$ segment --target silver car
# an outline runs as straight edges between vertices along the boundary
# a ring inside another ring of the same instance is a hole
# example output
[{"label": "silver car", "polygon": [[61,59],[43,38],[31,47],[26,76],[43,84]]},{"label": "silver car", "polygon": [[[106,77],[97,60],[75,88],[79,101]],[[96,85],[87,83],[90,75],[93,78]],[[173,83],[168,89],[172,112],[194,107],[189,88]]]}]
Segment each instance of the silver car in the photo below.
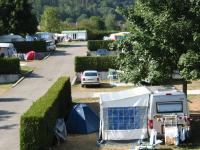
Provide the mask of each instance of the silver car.
[{"label": "silver car", "polygon": [[86,85],[95,85],[100,86],[100,78],[97,71],[95,70],[87,70],[86,72],[85,70],[81,76],[81,85],[82,87]]}]

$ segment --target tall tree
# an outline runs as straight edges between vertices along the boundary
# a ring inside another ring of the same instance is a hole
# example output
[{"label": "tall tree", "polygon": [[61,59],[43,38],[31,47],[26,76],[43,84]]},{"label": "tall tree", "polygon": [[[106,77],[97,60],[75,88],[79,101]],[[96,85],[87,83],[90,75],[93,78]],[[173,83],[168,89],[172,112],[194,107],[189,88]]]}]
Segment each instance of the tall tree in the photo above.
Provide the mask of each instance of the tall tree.
[{"label": "tall tree", "polygon": [[[130,37],[119,43],[115,46],[120,50],[123,50],[123,54],[121,56],[119,60],[120,69],[127,73],[122,75],[122,78],[127,81],[131,81],[137,83],[143,80],[147,80],[154,84],[158,84],[165,83],[171,79],[173,70],[179,69],[182,74],[183,72],[186,79],[195,79],[199,78],[197,73],[199,70],[197,69],[200,63],[199,57],[200,53],[200,45],[199,41],[200,37],[200,0],[155,0],[137,0],[135,6],[123,12],[126,16],[131,25],[131,33]],[[186,74],[184,70],[189,68],[185,62],[192,56],[192,68],[194,73],[190,72],[191,68]]]},{"label": "tall tree", "polygon": [[107,30],[115,30],[117,28],[117,24],[116,17],[112,14],[108,14],[105,18],[105,25]]},{"label": "tall tree", "polygon": [[58,12],[57,8],[53,7],[46,7],[42,16],[41,15],[40,29],[41,31],[54,32],[60,32],[61,28],[61,21],[58,16]]},{"label": "tall tree", "polygon": [[14,0],[16,1],[8,0],[1,0],[0,3],[0,23],[3,29],[1,32],[1,34],[8,33],[12,33],[23,34],[30,33],[30,34],[34,33],[37,29],[37,21],[36,17],[32,12],[32,7],[28,0]]}]

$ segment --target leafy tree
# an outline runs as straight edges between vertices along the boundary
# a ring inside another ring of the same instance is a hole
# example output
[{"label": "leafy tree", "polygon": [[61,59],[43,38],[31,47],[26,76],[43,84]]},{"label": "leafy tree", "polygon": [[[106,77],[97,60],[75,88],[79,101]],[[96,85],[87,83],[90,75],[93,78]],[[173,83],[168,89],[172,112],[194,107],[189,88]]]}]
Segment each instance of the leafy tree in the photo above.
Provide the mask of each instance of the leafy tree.
[{"label": "leafy tree", "polygon": [[96,16],[93,16],[88,19],[84,19],[79,22],[78,23],[78,27],[82,29],[93,30],[101,30],[105,29],[105,27],[104,23],[101,18]]},{"label": "leafy tree", "polygon": [[38,22],[36,17],[32,12],[32,5],[27,1],[29,0],[18,0],[18,1],[16,0],[15,9],[16,9],[15,18],[14,20],[16,21],[15,29],[13,29],[13,32],[16,33],[20,33],[25,34],[27,33],[32,34],[36,32],[37,30]]},{"label": "leafy tree", "polygon": [[115,18],[117,17],[113,16],[115,15],[109,14],[105,17],[105,25],[107,30],[116,30],[117,26],[117,22]]},{"label": "leafy tree", "polygon": [[181,55],[181,56],[179,60],[179,67],[181,71],[180,74],[181,72],[182,77],[188,80],[192,79],[197,80],[195,79],[200,79],[200,54],[193,51],[189,51],[186,53]]},{"label": "leafy tree", "polygon": [[77,19],[77,23],[78,22],[84,19],[88,19],[88,16],[85,14],[80,15]]},{"label": "leafy tree", "polygon": [[70,23],[72,23],[74,21],[73,18],[67,18],[66,17],[65,22]]},{"label": "leafy tree", "polygon": [[127,7],[134,3],[133,2],[134,0],[89,0],[30,0],[34,5],[34,12],[37,13],[37,17],[40,19],[42,17],[40,17],[43,12],[45,7],[48,6],[54,7],[58,7],[59,9],[58,14],[59,12],[60,19],[64,20],[63,21],[67,18],[73,18],[73,20],[77,20],[82,14],[86,14],[88,17],[93,16],[99,16],[104,19],[107,14],[112,14],[116,15],[116,18],[120,20],[122,18],[115,10],[117,6],[122,6]]},{"label": "leafy tree", "polygon": [[37,21],[36,17],[32,12],[32,7],[28,0],[14,0],[16,1],[8,0],[1,0],[0,3],[0,15],[1,13],[0,20],[1,28],[3,28],[3,30],[1,30],[2,34],[5,33],[12,33],[23,34],[30,33],[30,34],[34,33],[37,29]]},{"label": "leafy tree", "polygon": [[94,16],[90,17],[90,22],[94,29],[98,30],[102,30],[105,29],[105,25],[101,18],[97,16]]},{"label": "leafy tree", "polygon": [[[120,69],[125,72],[122,76],[124,80],[133,82],[137,83],[143,80],[147,80],[153,84],[160,84],[168,82],[172,77],[171,77],[173,70],[179,69],[184,78],[189,79],[195,79],[199,78],[199,66],[200,56],[199,58],[200,52],[199,53],[200,45],[199,41],[200,37],[200,1],[198,0],[167,0],[137,0],[135,5],[128,10],[124,9],[123,12],[128,19],[131,25],[131,35],[126,39],[116,44],[116,48],[121,51],[122,49],[123,53],[120,57],[119,61]],[[187,65],[188,61],[191,61],[190,65]]]},{"label": "leafy tree", "polygon": [[46,7],[42,16],[41,17],[40,27],[41,31],[54,32],[59,32],[61,31],[61,27],[62,27],[61,21],[58,16],[58,10],[54,7]]}]

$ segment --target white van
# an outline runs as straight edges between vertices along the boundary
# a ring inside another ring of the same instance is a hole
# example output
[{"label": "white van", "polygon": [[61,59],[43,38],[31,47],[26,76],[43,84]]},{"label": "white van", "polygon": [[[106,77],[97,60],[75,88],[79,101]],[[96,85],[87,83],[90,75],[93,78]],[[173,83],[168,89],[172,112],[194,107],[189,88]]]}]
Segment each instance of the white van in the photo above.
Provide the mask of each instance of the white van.
[{"label": "white van", "polygon": [[12,43],[0,43],[0,56],[3,57],[12,57],[17,55],[16,49],[14,47]]},{"label": "white van", "polygon": [[169,117],[170,119],[171,117],[171,123],[175,123],[174,120],[176,120],[177,127],[178,126],[185,127],[190,130],[190,118],[188,106],[187,101],[187,99],[184,93],[175,89],[176,88],[168,88],[159,86],[155,87],[147,87],[152,93],[150,96],[148,114],[148,129],[150,133],[151,129],[155,129],[160,136],[164,136],[164,129],[165,123]]}]

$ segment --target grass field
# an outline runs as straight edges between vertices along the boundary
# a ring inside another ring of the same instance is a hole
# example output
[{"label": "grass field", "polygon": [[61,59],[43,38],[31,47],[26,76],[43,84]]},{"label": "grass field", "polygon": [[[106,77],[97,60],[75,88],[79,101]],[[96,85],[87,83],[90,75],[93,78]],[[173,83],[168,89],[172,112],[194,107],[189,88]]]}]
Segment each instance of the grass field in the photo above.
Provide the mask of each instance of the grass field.
[{"label": "grass field", "polygon": [[100,87],[90,86],[84,87],[86,88],[81,87],[81,85],[79,84],[72,86],[72,92],[111,92],[124,90],[129,89],[135,87],[133,86],[113,86],[108,83],[109,82],[104,81],[102,82],[101,83]]}]

